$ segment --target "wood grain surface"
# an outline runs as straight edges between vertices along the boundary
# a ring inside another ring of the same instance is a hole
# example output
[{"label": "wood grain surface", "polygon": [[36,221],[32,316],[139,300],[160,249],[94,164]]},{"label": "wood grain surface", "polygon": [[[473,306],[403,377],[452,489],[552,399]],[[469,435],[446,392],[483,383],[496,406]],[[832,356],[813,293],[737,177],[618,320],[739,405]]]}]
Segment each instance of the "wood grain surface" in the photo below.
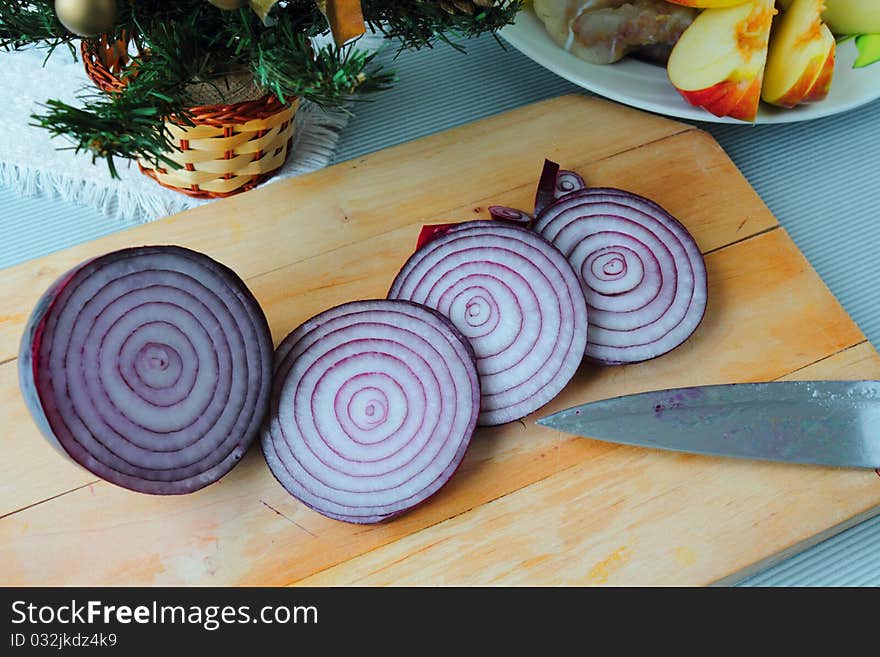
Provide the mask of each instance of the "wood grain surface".
[{"label": "wood grain surface", "polygon": [[[257,584],[672,584],[699,585],[731,580],[880,509],[880,480],[873,472],[749,462],[650,451],[565,436],[535,424],[536,417],[585,401],[656,388],[786,378],[880,378],[880,358],[720,147],[696,128],[595,99],[573,96],[548,101],[274,185],[7,269],[0,276],[4,313],[0,323],[0,584]],[[17,391],[16,354],[23,325],[36,299],[55,277],[85,258],[128,245],[174,243],[200,250],[239,271],[266,310],[276,343],[311,314],[350,299],[384,296],[395,273],[412,250],[421,224],[484,217],[489,203],[529,208],[544,156],[583,173],[590,184],[620,186],[650,196],[673,212],[693,233],[705,255],[711,282],[706,320],[685,346],[649,363],[612,368],[585,365],[557,399],[525,421],[478,431],[461,469],[442,491],[416,510],[384,525],[354,526],[323,518],[288,495],[272,478],[257,447],[222,481],[187,497],[144,496],[104,483],[57,454],[38,434]]]}]

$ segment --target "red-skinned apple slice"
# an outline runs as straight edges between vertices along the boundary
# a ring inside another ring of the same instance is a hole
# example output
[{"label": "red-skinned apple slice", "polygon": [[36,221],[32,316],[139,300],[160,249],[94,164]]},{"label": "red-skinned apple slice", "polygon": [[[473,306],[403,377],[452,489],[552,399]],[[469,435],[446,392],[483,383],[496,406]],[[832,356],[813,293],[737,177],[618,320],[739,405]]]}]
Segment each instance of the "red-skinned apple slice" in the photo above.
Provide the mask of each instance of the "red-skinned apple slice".
[{"label": "red-skinned apple slice", "polygon": [[748,121],[754,120],[760,100],[760,92],[768,45],[772,18],[775,13],[774,0],[750,0],[732,7],[705,9],[683,34],[672,51],[667,70],[671,82],[687,101],[718,116],[729,116]]},{"label": "red-skinned apple slice", "polygon": [[794,0],[778,21],[771,38],[761,98],[770,104],[790,108],[802,103],[813,102],[824,99],[828,92],[833,74],[835,55],[835,40],[830,30],[821,22],[821,14],[824,8],[823,0]]},{"label": "red-skinned apple slice", "polygon": [[691,92],[683,93],[687,101],[695,106],[704,108],[717,116],[731,116],[731,114],[741,101],[751,85],[747,83],[730,83],[718,84],[706,89]]},{"label": "red-skinned apple slice", "polygon": [[833,77],[836,57],[836,41],[832,43],[830,51],[816,80],[813,84],[810,90],[805,96],[803,102],[810,103],[823,100],[829,92]]},{"label": "red-skinned apple slice", "polygon": [[760,97],[762,80],[760,76],[753,79],[750,85],[746,87],[739,101],[730,110],[726,115],[727,116],[749,122],[754,122],[760,102]]}]

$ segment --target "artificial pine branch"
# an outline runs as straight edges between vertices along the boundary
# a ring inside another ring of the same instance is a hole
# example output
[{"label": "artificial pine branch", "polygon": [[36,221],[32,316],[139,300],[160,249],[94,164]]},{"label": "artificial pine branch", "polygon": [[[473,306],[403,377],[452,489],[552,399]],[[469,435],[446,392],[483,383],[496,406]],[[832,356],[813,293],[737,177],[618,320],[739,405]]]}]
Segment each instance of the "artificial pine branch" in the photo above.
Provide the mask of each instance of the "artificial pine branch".
[{"label": "artificial pine branch", "polygon": [[323,106],[336,106],[351,100],[359,93],[371,93],[389,87],[393,80],[393,75],[382,71],[373,63],[376,53],[367,53],[355,47],[356,42],[340,47],[330,44],[316,50],[307,37],[282,15],[275,30],[264,33],[263,38],[257,43],[253,71],[258,82],[277,95],[282,102],[296,96],[304,98]]},{"label": "artificial pine branch", "polygon": [[170,99],[156,92],[147,92],[145,96],[132,98],[130,93],[125,92],[111,95],[97,94],[80,98],[87,109],[70,105],[58,100],[50,100],[44,105],[46,112],[40,116],[35,116],[37,126],[47,129],[53,137],[64,136],[73,141],[72,147],[77,153],[84,151],[91,153],[93,163],[100,159],[106,160],[112,177],[118,177],[113,157],[140,158],[157,164],[163,163],[176,169],[180,166],[163,154],[172,148],[170,137],[164,128],[163,111]]},{"label": "artificial pine branch", "polygon": [[72,42],[76,37],[68,32],[58,20],[54,11],[54,3],[50,0],[27,2],[21,0],[0,0],[0,50],[18,50],[30,45],[39,45],[53,49],[58,46]]},{"label": "artificial pine branch", "polygon": [[440,0],[363,0],[365,21],[374,32],[380,32],[388,38],[399,41],[402,49],[416,49],[433,46],[439,40],[459,50],[465,49],[456,39],[471,38],[480,34],[496,30],[511,22],[522,5],[522,0],[473,0],[474,9],[472,13],[455,7],[457,3]]},{"label": "artificial pine branch", "polygon": [[372,64],[376,54],[359,50],[350,45],[339,47],[331,44],[315,51],[313,58],[291,59],[284,56],[290,49],[290,43],[283,48],[264,50],[259,60],[255,63],[254,72],[259,83],[274,93],[284,102],[298,96],[324,106],[337,106],[356,99],[356,94],[368,94],[388,88],[394,80],[393,75],[380,70]]},{"label": "artificial pine branch", "polygon": [[[259,84],[285,102],[296,96],[327,106],[342,105],[359,95],[388,88],[394,77],[374,63],[375,54],[358,49],[356,41],[341,47],[314,45],[309,37],[329,34],[329,25],[314,0],[289,0],[277,4],[273,11],[274,24],[268,26],[249,8],[223,12],[204,0],[117,0],[119,14],[110,34],[104,36],[111,41],[130,39],[137,53],[126,68],[124,91],[109,93],[93,92],[81,97],[82,107],[75,107],[57,100],[48,101],[34,120],[54,136],[67,136],[75,150],[91,152],[93,159],[105,159],[115,177],[114,157],[135,158],[178,168],[165,154],[173,147],[164,121],[191,123],[192,85],[218,82],[228,75],[248,69]],[[456,40],[495,30],[512,20],[522,0],[363,0],[364,18],[369,28],[399,42],[401,49],[431,46],[440,39],[462,49]],[[75,38],[56,19],[53,0],[0,0],[0,48],[18,49],[31,45],[71,45]]]},{"label": "artificial pine branch", "polygon": [[[367,93],[385,88],[391,83],[391,75],[380,71],[373,63],[375,54],[359,51],[351,45],[340,48],[331,45],[314,51],[303,29],[303,22],[299,16],[282,17],[274,29],[266,30],[246,12],[210,12],[211,29],[205,32],[203,17],[196,11],[180,20],[151,23],[149,35],[139,31],[145,53],[135,57],[127,70],[125,90],[110,95],[92,94],[84,97],[82,109],[57,100],[48,101],[41,114],[34,115],[35,122],[55,136],[66,135],[75,151],[90,151],[94,159],[106,159],[112,175],[116,176],[115,157],[137,158],[175,168],[179,166],[163,155],[173,147],[164,125],[167,117],[186,124],[189,120],[187,110],[195,101],[189,94],[193,82],[208,82],[250,64],[257,82],[284,101],[297,95],[325,106],[339,105],[353,98],[356,93]],[[134,19],[139,30],[144,30],[143,22]],[[224,51],[222,58],[215,55],[219,48]]]}]

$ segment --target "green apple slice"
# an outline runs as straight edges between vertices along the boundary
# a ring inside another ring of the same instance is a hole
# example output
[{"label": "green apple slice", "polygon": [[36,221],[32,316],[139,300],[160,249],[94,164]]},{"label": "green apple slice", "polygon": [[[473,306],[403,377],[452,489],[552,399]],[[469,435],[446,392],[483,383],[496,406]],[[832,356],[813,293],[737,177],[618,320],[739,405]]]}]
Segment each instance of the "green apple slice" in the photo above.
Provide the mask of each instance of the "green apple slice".
[{"label": "green apple slice", "polygon": [[855,41],[859,54],[853,66],[855,68],[861,68],[880,61],[880,34],[866,34],[857,36]]}]

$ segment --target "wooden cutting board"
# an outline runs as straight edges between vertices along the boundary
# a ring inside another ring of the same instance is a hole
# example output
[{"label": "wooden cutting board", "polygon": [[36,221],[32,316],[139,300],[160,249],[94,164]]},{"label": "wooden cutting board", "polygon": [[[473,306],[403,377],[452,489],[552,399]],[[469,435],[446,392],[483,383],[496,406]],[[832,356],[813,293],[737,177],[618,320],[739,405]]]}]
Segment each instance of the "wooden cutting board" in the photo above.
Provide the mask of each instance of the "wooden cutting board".
[{"label": "wooden cutting board", "polygon": [[63,459],[38,435],[18,394],[15,358],[24,321],[38,296],[56,276],[85,258],[129,245],[175,243],[201,250],[234,268],[245,278],[266,311],[276,342],[311,314],[347,300],[384,296],[393,275],[412,250],[421,224],[484,217],[489,203],[529,208],[545,155],[584,174],[590,184],[620,186],[656,199],[689,226],[706,256],[710,282],[708,312],[699,330],[683,347],[656,361],[612,369],[586,365],[542,415],[578,403],[621,394],[674,386],[796,378],[880,378],[880,358],[719,146],[707,134],[693,127],[598,100],[572,96],[537,104],[88,243],[3,271],[0,280],[4,311],[0,329],[0,584],[407,584],[702,584],[730,581],[880,511],[880,478],[872,472],[739,461],[651,451],[570,437],[536,425],[533,418],[477,433],[462,468],[442,491],[418,509],[385,525],[353,526],[324,518],[293,499],[272,478],[257,448],[222,481],[187,497],[149,497],[109,485]]}]

